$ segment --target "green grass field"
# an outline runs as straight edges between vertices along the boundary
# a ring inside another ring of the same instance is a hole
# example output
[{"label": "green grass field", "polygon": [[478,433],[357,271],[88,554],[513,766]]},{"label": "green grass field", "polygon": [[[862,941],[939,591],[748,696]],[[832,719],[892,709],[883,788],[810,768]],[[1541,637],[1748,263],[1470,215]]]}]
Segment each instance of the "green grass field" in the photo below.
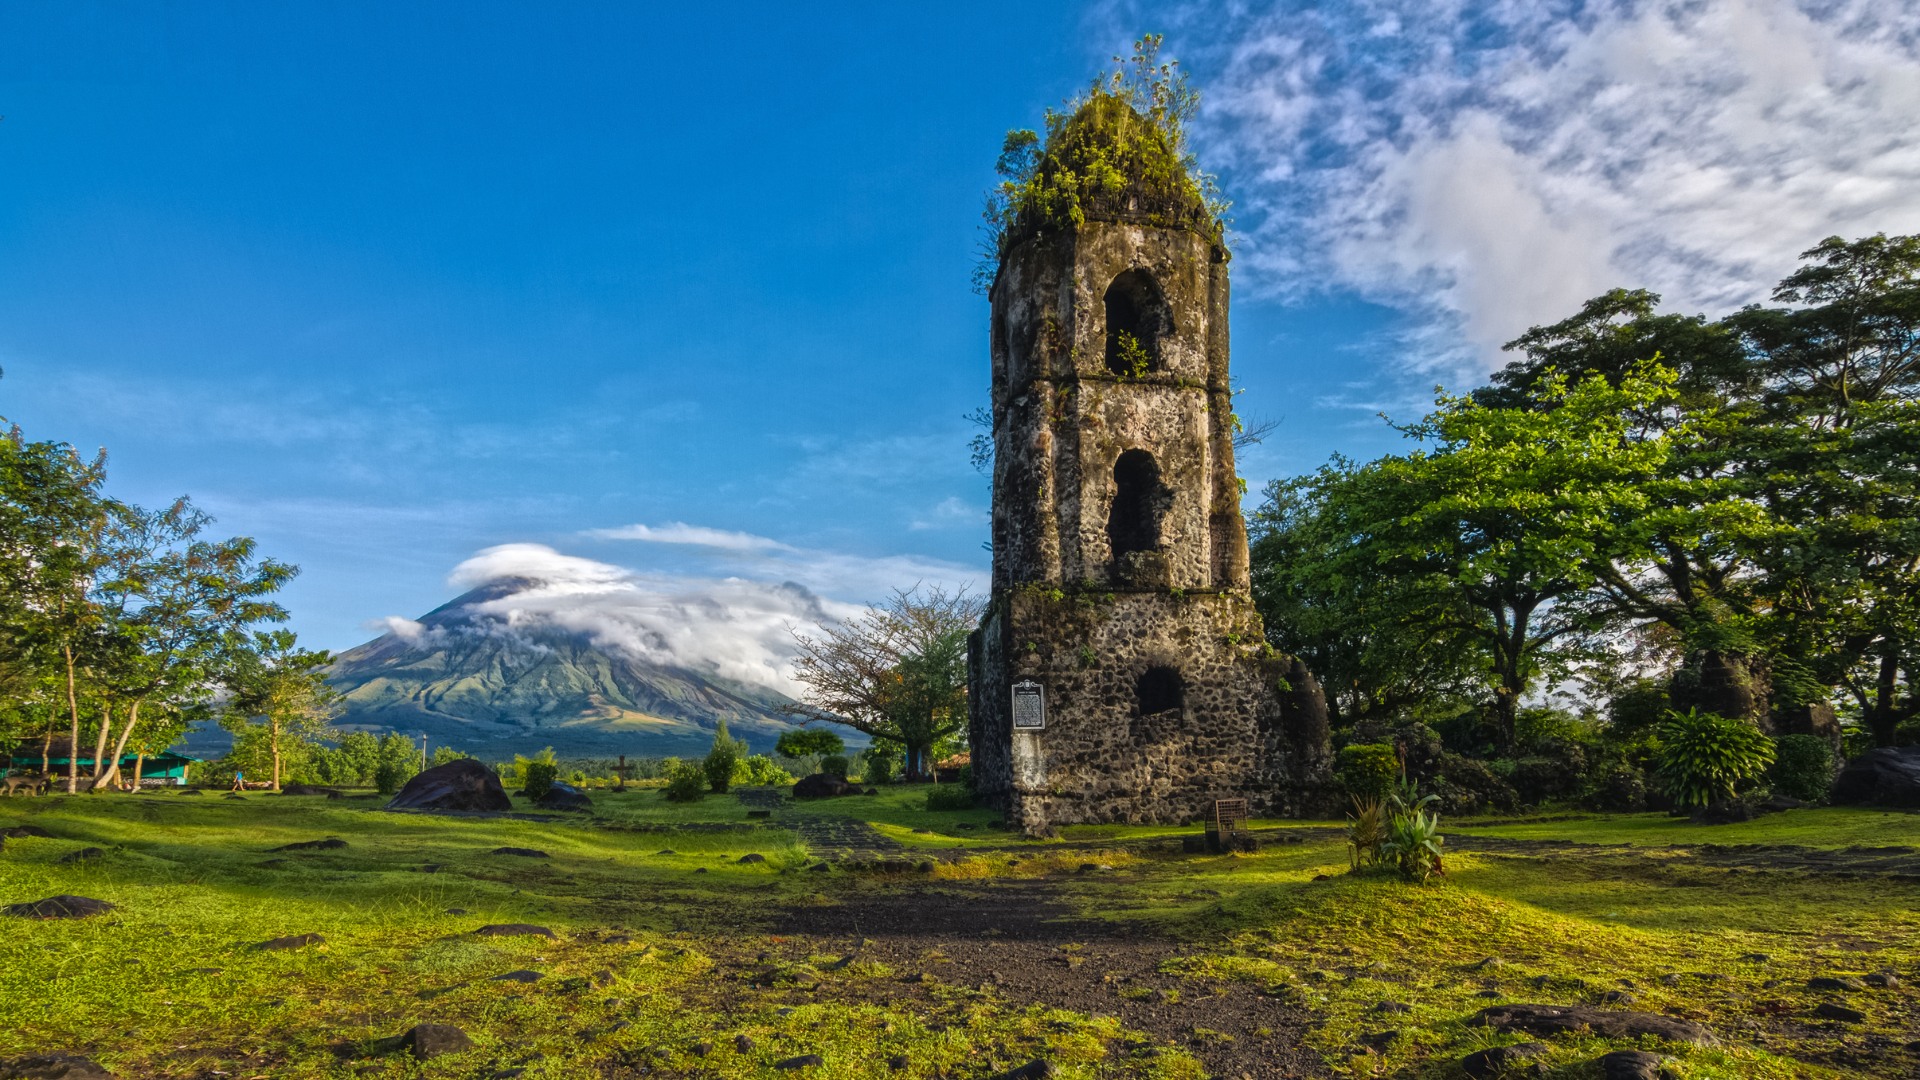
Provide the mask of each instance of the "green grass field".
[{"label": "green grass field", "polygon": [[[781,970],[803,991],[769,997],[743,991],[735,969],[758,949],[779,948],[775,917],[922,889],[961,879],[1022,878],[1082,914],[1167,946],[1163,968],[1199,994],[1260,993],[1310,1018],[1304,1037],[1331,1075],[1449,1077],[1469,1050],[1519,1039],[1465,1023],[1492,1001],[1574,1002],[1622,989],[1643,1009],[1699,1020],[1721,1035],[1717,1048],[1661,1047],[1679,1078],[1920,1075],[1920,1003],[1920,878],[1850,870],[1849,848],[1920,848],[1920,815],[1834,809],[1797,811],[1738,826],[1702,827],[1656,815],[1453,823],[1448,875],[1425,887],[1348,871],[1344,845],[1319,828],[1251,855],[1205,856],[1131,844],[1193,829],[1111,827],[1070,830],[1059,842],[1024,841],[992,829],[989,811],[924,811],[924,791],[901,790],[783,810],[777,826],[753,821],[733,796],[675,806],[651,791],[596,795],[597,819],[534,820],[381,813],[376,799],[158,794],[24,798],[0,804],[0,825],[37,824],[55,838],[10,838],[0,856],[0,903],[79,893],[118,905],[114,913],[84,920],[0,919],[0,1057],[47,1051],[83,1052],[128,1077],[699,1076],[971,1077],[1044,1056],[1069,1077],[1197,1077],[1205,1073],[1199,1035],[1180,1041],[1126,1030],[1118,1019],[946,985],[913,1002],[893,999],[898,974],[882,964],[802,957]],[[814,861],[797,831],[803,817],[852,817],[941,864],[914,880],[805,869]],[[461,1026],[476,1049],[420,1063],[377,1042],[427,1021]],[[1834,853],[1835,865],[1772,869],[1766,848],[1724,865],[1698,854],[1701,845],[1789,845]],[[1887,971],[1906,985],[1834,996],[1807,990],[1809,976]],[[1596,1078],[1597,1039],[1554,1041],[1552,1076]],[[1088,843],[1114,845],[1111,874],[1074,874]],[[476,937],[480,925],[524,922],[550,927],[556,936]],[[1831,998],[1868,1014],[1860,1024],[1810,1018],[1812,1008]],[[259,942],[318,933],[324,945],[257,952]],[[334,837],[346,848],[274,852],[281,845]],[[809,1052],[823,1063],[791,1074],[773,1064]],[[500,846],[539,849],[547,859],[491,854]],[[494,978],[524,968],[544,976],[531,984]],[[1410,1007],[1386,1019],[1371,1010],[1384,1000]],[[99,857],[61,861],[91,846]]]}]

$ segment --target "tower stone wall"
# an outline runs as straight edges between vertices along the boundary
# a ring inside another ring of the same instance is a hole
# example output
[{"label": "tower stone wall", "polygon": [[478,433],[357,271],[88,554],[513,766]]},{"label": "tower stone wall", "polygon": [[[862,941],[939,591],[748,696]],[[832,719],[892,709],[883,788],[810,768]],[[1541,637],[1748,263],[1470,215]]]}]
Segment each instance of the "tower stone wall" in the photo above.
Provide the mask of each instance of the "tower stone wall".
[{"label": "tower stone wall", "polygon": [[976,787],[1018,826],[1034,833],[1072,822],[1180,822],[1200,816],[1215,798],[1246,797],[1257,814],[1301,813],[1323,796],[1327,769],[1325,704],[1305,667],[1267,647],[1250,595],[1247,541],[1233,456],[1226,253],[1215,240],[1193,229],[1150,225],[1119,216],[1029,238],[1005,252],[993,290],[991,347],[995,453],[992,600],[970,650],[970,730]]}]

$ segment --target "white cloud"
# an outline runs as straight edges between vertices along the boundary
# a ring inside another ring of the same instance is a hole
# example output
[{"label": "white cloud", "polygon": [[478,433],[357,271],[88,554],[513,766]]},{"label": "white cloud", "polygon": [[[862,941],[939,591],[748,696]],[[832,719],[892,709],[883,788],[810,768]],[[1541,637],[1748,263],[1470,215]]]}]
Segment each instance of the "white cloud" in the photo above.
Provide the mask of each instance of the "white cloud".
[{"label": "white cloud", "polygon": [[949,496],[934,506],[923,516],[910,521],[909,529],[919,531],[957,527],[977,527],[990,522],[990,515],[988,511],[957,496]]},{"label": "white cloud", "polygon": [[1238,206],[1242,281],[1275,294],[1306,292],[1329,280],[1424,316],[1447,334],[1417,334],[1403,344],[1409,367],[1461,364],[1469,375],[1499,361],[1498,345],[1531,326],[1569,316],[1583,300],[1613,286],[1653,288],[1674,308],[1717,314],[1764,298],[1804,249],[1825,237],[1920,231],[1920,6],[1894,0],[1702,0],[1568,4],[1363,0],[1340,4],[1283,3],[1258,12],[1239,5],[1189,7],[1168,44],[1205,77],[1208,104],[1198,136],[1202,161],[1222,167]]},{"label": "white cloud", "polygon": [[364,629],[392,635],[404,641],[415,642],[422,640],[428,634],[428,628],[418,621],[400,616],[391,615],[371,620],[364,624]]},{"label": "white cloud", "polygon": [[661,526],[634,524],[620,527],[589,530],[584,534],[597,539],[640,541],[654,543],[701,546],[730,551],[792,551],[791,547],[776,540],[747,533],[672,522]]}]

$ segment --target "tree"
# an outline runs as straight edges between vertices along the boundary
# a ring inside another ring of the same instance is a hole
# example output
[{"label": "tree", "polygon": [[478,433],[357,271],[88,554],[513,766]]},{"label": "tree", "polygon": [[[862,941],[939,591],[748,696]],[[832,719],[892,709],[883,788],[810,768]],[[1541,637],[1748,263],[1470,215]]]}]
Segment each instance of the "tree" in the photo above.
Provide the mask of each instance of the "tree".
[{"label": "tree", "polygon": [[1446,627],[1466,622],[1470,615],[1456,611],[1446,620],[1435,619],[1454,601],[1434,577],[1383,572],[1373,551],[1362,541],[1371,529],[1366,520],[1372,509],[1351,463],[1339,457],[1313,474],[1268,484],[1263,504],[1249,517],[1251,588],[1270,643],[1283,653],[1299,657],[1317,675],[1326,693],[1332,721],[1339,727],[1367,720],[1442,712],[1471,695],[1481,679],[1474,646]]},{"label": "tree", "polygon": [[1598,374],[1573,383],[1556,375],[1532,390],[1524,407],[1490,407],[1468,397],[1439,397],[1437,410],[1407,432],[1433,444],[1433,450],[1379,459],[1345,479],[1340,497],[1351,508],[1355,552],[1380,574],[1401,579],[1413,620],[1475,647],[1493,693],[1494,737],[1502,749],[1513,749],[1520,701],[1542,678],[1565,675],[1588,651],[1598,626],[1589,602],[1602,570],[1632,556],[1627,527],[1648,509],[1644,489],[1666,463],[1665,438],[1634,438],[1632,417],[1672,395],[1673,372],[1649,363],[1623,378],[1617,387]]},{"label": "tree", "polygon": [[[90,593],[105,561],[106,538],[125,508],[104,496],[105,451],[89,462],[68,445],[46,442],[27,442],[17,425],[0,438],[0,687],[14,694],[64,706],[69,725],[68,792],[76,790],[80,728],[79,679],[90,641],[98,635],[100,612]],[[53,707],[39,712],[40,723],[53,723]]]},{"label": "tree", "polygon": [[118,736],[111,736],[110,712],[104,710],[92,786],[98,788],[114,781],[120,760],[149,701],[177,708],[207,698],[222,677],[251,661],[249,629],[256,623],[285,621],[286,609],[267,599],[298,572],[293,566],[257,556],[256,543],[246,536],[217,542],[200,538],[212,519],[183,498],[161,511],[130,510],[120,517],[105,578],[96,588],[106,630],[102,651],[112,659],[111,684],[103,689],[103,705],[122,704]]},{"label": "tree", "polygon": [[834,732],[816,728],[802,728],[782,732],[776,743],[776,752],[784,757],[796,759],[814,756],[823,756],[843,753],[845,749],[844,740]]},{"label": "tree", "polygon": [[904,749],[908,780],[924,780],[933,743],[965,728],[966,638],[981,617],[982,604],[963,589],[950,593],[937,586],[909,590],[897,590],[890,599],[853,619],[827,627],[819,638],[794,631],[799,650],[794,677],[805,688],[802,701],[783,710],[803,722],[821,721],[843,725]]},{"label": "tree", "polygon": [[340,696],[327,685],[324,673],[334,660],[330,652],[299,649],[292,631],[254,632],[251,648],[238,652],[233,673],[228,678],[230,694],[222,719],[223,725],[237,734],[254,728],[269,759],[269,775],[273,791],[280,790],[284,762],[290,753],[307,750],[332,733],[331,720],[338,713]]},{"label": "tree", "polygon": [[730,736],[725,720],[717,721],[714,737],[709,751],[703,760],[701,769],[713,793],[725,794],[733,780],[736,765],[744,755],[744,745]]}]

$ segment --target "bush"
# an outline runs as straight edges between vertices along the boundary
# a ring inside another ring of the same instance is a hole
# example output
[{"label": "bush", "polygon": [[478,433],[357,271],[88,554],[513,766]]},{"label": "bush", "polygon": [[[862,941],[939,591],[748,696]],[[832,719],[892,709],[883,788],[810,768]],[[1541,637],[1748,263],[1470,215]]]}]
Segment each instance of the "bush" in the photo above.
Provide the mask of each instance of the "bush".
[{"label": "bush", "polygon": [[1339,751],[1336,768],[1336,777],[1352,797],[1364,800],[1373,799],[1384,799],[1393,786],[1400,772],[1400,762],[1394,746],[1387,743],[1367,743],[1348,746]]},{"label": "bush", "polygon": [[1698,807],[1733,798],[1740,787],[1760,778],[1775,759],[1774,743],[1748,722],[1690,709],[1686,713],[1669,712],[1667,721],[1660,726],[1655,767],[1667,792],[1679,807]]},{"label": "bush", "polygon": [[527,797],[536,800],[545,796],[551,789],[553,784],[558,778],[558,766],[554,762],[535,760],[527,763],[522,769],[522,791]]},{"label": "bush", "polygon": [[957,784],[938,784],[927,792],[925,807],[928,811],[973,809],[976,805],[975,794],[963,785]]},{"label": "bush", "polygon": [[847,756],[835,754],[823,756],[819,763],[819,773],[845,780],[849,767],[849,762]]},{"label": "bush", "polygon": [[864,767],[864,779],[866,783],[876,785],[889,783],[892,779],[894,762],[891,754],[873,748],[866,753]]},{"label": "bush", "polygon": [[1808,802],[1825,802],[1831,788],[1836,766],[1833,750],[1825,740],[1813,735],[1795,734],[1781,737],[1774,741],[1775,760],[1768,774],[1769,783],[1777,793]]},{"label": "bush", "polygon": [[695,802],[705,797],[708,780],[703,768],[687,763],[676,763],[668,778],[668,782],[664,790],[664,798],[673,802]]},{"label": "bush", "polygon": [[1425,809],[1437,800],[1432,794],[1422,798],[1410,786],[1389,796],[1390,814],[1383,849],[1405,881],[1423,883],[1431,876],[1444,874],[1442,855],[1444,839],[1438,832],[1439,814]]},{"label": "bush", "polygon": [[766,754],[748,756],[737,764],[733,774],[734,782],[754,786],[784,786],[794,782],[794,777]]},{"label": "bush", "polygon": [[1356,872],[1367,866],[1379,865],[1387,838],[1388,821],[1385,802],[1379,799],[1363,799],[1355,795],[1352,799],[1354,811],[1349,817],[1348,838],[1351,870]]},{"label": "bush", "polygon": [[389,758],[379,762],[375,775],[375,782],[378,792],[383,795],[391,795],[397,792],[413,774],[414,770],[410,769],[406,763]]}]

